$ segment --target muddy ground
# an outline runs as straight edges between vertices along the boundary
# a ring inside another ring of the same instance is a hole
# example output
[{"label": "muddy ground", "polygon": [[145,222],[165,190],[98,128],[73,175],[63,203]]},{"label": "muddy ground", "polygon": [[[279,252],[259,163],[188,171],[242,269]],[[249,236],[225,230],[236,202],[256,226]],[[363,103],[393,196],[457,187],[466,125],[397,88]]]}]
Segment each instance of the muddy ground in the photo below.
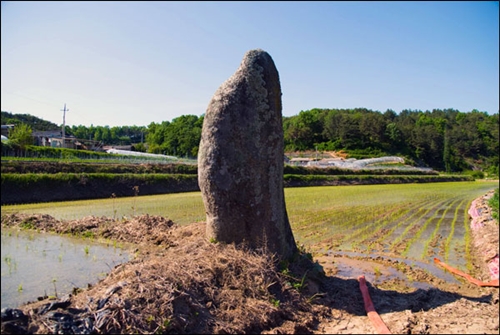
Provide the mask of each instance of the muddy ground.
[{"label": "muddy ground", "polygon": [[[341,276],[339,268],[349,266],[366,275],[370,294],[376,310],[392,333],[421,334],[499,334],[499,292],[497,287],[478,287],[457,276],[458,283],[449,283],[420,269],[400,262],[377,258],[336,256],[324,252],[324,246],[302,251],[291,264],[277,263],[272,256],[261,251],[252,251],[240,246],[218,244],[205,240],[204,222],[181,227],[166,218],[144,215],[125,220],[90,217],[72,221],[59,221],[47,215],[14,215],[2,216],[2,226],[17,226],[61,233],[81,234],[91,232],[97,238],[130,242],[133,260],[115,267],[107,277],[89,288],[75,288],[72,294],[55,300],[44,299],[21,306],[17,309],[2,311],[1,333],[253,333],[374,334],[375,330],[366,314],[357,276]],[[474,233],[474,277],[486,281],[491,279],[486,261],[494,252],[498,255],[498,227],[486,205],[488,196],[478,199],[484,231]],[[386,272],[396,269],[407,279],[383,279]],[[415,288],[408,279],[427,284],[420,288]]]}]

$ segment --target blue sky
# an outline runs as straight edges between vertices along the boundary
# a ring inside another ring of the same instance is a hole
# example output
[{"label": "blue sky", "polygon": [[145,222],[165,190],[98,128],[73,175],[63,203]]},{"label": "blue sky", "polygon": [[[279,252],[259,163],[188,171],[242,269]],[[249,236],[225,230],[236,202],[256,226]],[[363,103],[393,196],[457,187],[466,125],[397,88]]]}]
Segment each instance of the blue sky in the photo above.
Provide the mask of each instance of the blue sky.
[{"label": "blue sky", "polygon": [[53,2],[1,1],[1,110],[19,114],[27,113],[62,125],[63,107],[67,103],[66,125],[146,126],[153,122],[170,121],[178,116],[190,114],[199,116],[204,114],[212,96],[220,85],[236,71],[246,51],[259,48],[270,53],[279,72],[282,90],[283,115],[290,116],[315,108],[351,108],[362,107],[377,111],[412,109],[425,110],[452,108],[465,112],[475,109],[493,114],[499,112],[499,2],[486,2],[420,2],[358,2],[354,1],[260,2],[128,2]]}]

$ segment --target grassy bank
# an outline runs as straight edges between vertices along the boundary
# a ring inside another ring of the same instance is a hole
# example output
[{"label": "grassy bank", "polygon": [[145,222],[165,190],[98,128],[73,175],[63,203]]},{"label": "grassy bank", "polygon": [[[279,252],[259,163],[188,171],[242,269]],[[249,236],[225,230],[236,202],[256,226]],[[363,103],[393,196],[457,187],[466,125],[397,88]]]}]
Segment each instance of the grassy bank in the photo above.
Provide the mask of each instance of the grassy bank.
[{"label": "grassy bank", "polygon": [[[131,173],[59,173],[1,173],[1,204],[9,204],[32,203],[71,200],[99,199],[112,197],[123,197],[137,195],[147,195],[195,191],[199,190],[197,174]],[[454,181],[471,181],[473,177],[465,176],[446,176],[424,175],[411,176],[385,175],[290,175],[286,174],[284,178],[284,187],[324,186],[343,185],[377,184],[420,183]]]}]

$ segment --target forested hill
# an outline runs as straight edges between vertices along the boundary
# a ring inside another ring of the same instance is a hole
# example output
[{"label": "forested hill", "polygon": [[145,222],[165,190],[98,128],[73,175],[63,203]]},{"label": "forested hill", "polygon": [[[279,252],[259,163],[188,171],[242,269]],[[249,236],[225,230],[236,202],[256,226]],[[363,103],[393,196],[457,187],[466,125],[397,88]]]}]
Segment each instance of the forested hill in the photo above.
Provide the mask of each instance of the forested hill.
[{"label": "forested hill", "polygon": [[5,111],[1,111],[1,124],[3,125],[12,124],[16,125],[22,123],[29,125],[33,130],[42,131],[58,130],[60,127],[54,123],[44,120],[32,115],[28,114],[13,114]]},{"label": "forested hill", "polygon": [[389,110],[383,113],[363,108],[355,109],[316,109],[301,111],[298,115],[284,118],[283,124],[285,141],[285,151],[306,150],[344,150],[350,153],[350,157],[361,156],[375,156],[384,154],[401,155],[415,160],[416,164],[429,166],[442,171],[460,171],[481,168],[493,175],[498,175],[499,155],[499,113],[491,115],[475,110],[466,113],[451,109],[426,111],[414,110],[404,110],[399,113]]},{"label": "forested hill", "polygon": [[[300,112],[297,116],[283,117],[285,152],[311,150],[325,151],[344,150],[350,157],[363,158],[387,155],[399,155],[414,161],[417,165],[431,167],[439,171],[457,172],[476,169],[498,176],[499,156],[499,114],[490,114],[474,110],[468,113],[452,109],[426,111],[414,110],[404,110],[399,113],[389,110],[383,113],[363,108],[354,109],[314,109]],[[101,126],[66,126],[66,134],[81,138],[101,141],[105,144],[131,144],[144,142],[145,146],[138,146],[136,150],[146,150],[150,152],[185,157],[196,157],[203,123],[203,116],[183,115],[172,120],[159,123],[152,122],[148,127],[130,126],[117,127]],[[47,130],[58,129],[57,125],[27,114],[13,114],[2,111],[2,124],[17,123],[21,122],[29,124],[33,130]]]}]

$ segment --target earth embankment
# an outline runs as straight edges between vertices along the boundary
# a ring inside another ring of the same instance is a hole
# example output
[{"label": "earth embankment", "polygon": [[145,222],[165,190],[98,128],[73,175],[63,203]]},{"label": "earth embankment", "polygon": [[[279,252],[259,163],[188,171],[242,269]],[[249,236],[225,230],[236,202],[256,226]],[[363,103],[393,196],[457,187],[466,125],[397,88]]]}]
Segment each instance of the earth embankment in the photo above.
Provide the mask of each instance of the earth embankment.
[{"label": "earth embankment", "polygon": [[[86,163],[52,162],[2,161],[1,205],[16,204],[108,198],[199,191],[196,165],[174,164],[110,164]],[[310,169],[287,166],[285,170],[284,181],[284,187],[328,186],[347,185],[414,183],[458,181],[473,181],[471,176],[445,176],[427,173],[412,174],[402,171],[399,175],[393,170],[387,170],[385,175],[382,170],[352,171],[348,175],[346,170],[336,169]]]}]

